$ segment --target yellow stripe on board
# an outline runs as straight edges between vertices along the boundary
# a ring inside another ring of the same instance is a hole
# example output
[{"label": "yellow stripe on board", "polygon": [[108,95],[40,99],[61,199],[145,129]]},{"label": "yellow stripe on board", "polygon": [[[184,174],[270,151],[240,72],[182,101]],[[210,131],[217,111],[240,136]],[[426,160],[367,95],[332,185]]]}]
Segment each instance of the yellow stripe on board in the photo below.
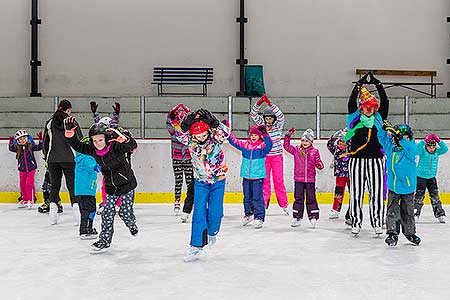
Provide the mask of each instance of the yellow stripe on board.
[{"label": "yellow stripe on board", "polygon": [[[171,192],[136,192],[135,199],[135,203],[174,203],[174,194]],[[241,204],[243,201],[243,194],[234,192],[226,192],[224,202],[230,204]],[[17,203],[17,198],[21,195],[17,192],[0,192],[0,203]],[[320,192],[316,194],[319,204],[332,204],[334,195],[333,193]],[[439,195],[443,204],[450,204],[450,193],[440,193]],[[69,203],[69,196],[68,192],[61,192],[60,195],[63,203]],[[43,203],[43,197],[42,192],[37,192],[36,194],[39,203]],[[289,203],[293,203],[294,200],[293,193],[288,193]],[[276,197],[273,192],[271,199],[271,204],[276,203]],[[431,204],[427,193],[425,200],[425,204]],[[348,204],[348,192],[344,199],[344,204]],[[101,193],[97,193],[97,202],[100,202],[101,197]],[[368,203],[368,195],[365,193],[364,203]],[[186,196],[183,192],[182,199]]]}]

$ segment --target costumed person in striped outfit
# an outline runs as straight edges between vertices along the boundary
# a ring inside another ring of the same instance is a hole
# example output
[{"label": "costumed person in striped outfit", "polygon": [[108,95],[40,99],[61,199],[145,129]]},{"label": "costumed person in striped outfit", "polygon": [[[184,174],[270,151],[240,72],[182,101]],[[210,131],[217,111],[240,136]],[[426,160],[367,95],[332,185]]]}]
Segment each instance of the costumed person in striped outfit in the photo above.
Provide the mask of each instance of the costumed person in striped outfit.
[{"label": "costumed person in striped outfit", "polygon": [[384,241],[390,246],[396,246],[398,241],[398,236],[401,229],[406,238],[413,244],[417,245],[422,241],[416,234],[416,230],[414,216],[414,194],[416,187],[416,164],[415,160],[417,149],[414,139],[414,132],[407,124],[392,126],[385,120],[382,129],[378,131],[378,138],[384,149],[387,157],[388,185],[388,198],[386,224],[387,227],[386,232],[389,236]]},{"label": "costumed person in striped outfit", "polygon": [[181,125],[181,131],[176,131],[179,141],[186,145],[188,145],[191,153],[194,173],[194,209],[193,213],[190,246],[184,258],[184,262],[191,262],[202,258],[206,256],[205,245],[210,247],[216,243],[216,236],[219,232],[223,213],[223,205],[227,168],[223,151],[223,144],[229,134],[229,127],[218,121],[210,112],[205,109],[201,109],[190,113],[184,120]]},{"label": "costumed person in striped outfit", "polygon": [[177,139],[176,132],[181,130],[181,123],[191,111],[188,107],[180,103],[169,111],[166,121],[167,129],[171,137],[171,149],[172,165],[175,179],[174,192],[175,199],[174,202],[174,211],[175,215],[179,214],[181,207],[181,194],[183,182],[183,173],[187,188],[186,197],[184,201],[181,218],[182,222],[187,222],[189,216],[193,209],[194,193],[193,173],[192,166],[191,155],[188,146],[183,144]]},{"label": "costumed person in striped outfit", "polygon": [[432,206],[434,217],[437,218],[440,223],[446,223],[446,215],[440,200],[436,177],[437,173],[439,157],[440,156],[448,152],[448,148],[444,141],[439,138],[436,134],[428,134],[424,140],[419,142],[418,147],[418,153],[419,159],[417,167],[417,188],[415,196],[415,216],[417,220],[419,219],[424,202],[426,188],[428,190]]},{"label": "costumed person in striped outfit", "polygon": [[[370,80],[368,80],[369,73],[364,76],[355,84],[348,102],[347,126],[348,130],[344,139],[345,142],[351,140],[350,152],[342,154],[342,156],[349,155],[350,203],[350,211],[352,223],[352,234],[356,235],[359,234],[362,226],[363,218],[362,206],[365,186],[368,185],[369,199],[369,210],[371,226],[374,228],[375,234],[380,235],[383,231],[382,226],[384,213],[383,192],[383,186],[384,162],[382,148],[378,140],[377,134],[383,125],[383,121],[387,118],[389,110],[389,101],[385,91],[380,81],[370,74]],[[380,98],[380,105],[377,100],[363,85],[364,83],[369,84],[375,84]],[[359,104],[357,101],[359,95]]]},{"label": "costumed person in striped outfit", "polygon": [[[288,216],[288,204],[289,206],[284,180],[283,144],[281,140],[285,119],[284,115],[277,105],[273,104],[266,95],[263,95],[254,105],[251,110],[250,115],[257,125],[267,125],[267,131],[272,140],[273,144],[272,149],[266,157],[266,176],[263,187],[263,191],[265,206],[267,209],[269,204],[271,195],[271,175],[273,179],[276,197],[279,205]],[[259,114],[260,108],[263,103],[267,103],[268,107],[264,109],[262,116]]]}]

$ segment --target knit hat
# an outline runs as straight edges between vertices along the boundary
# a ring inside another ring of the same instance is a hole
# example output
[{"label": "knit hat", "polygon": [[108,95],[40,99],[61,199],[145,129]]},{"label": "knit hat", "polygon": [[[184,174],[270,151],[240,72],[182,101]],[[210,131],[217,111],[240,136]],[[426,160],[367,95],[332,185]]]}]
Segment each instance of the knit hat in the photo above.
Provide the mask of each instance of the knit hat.
[{"label": "knit hat", "polygon": [[376,98],[363,86],[362,86],[360,90],[359,107],[361,108],[365,106],[369,106],[376,110],[378,110],[378,102]]},{"label": "knit hat", "polygon": [[276,117],[272,109],[270,108],[272,107],[266,107],[263,111],[263,117],[267,117],[268,116],[272,117],[276,119]]},{"label": "knit hat", "polygon": [[254,134],[258,135],[262,140],[262,134],[260,130],[259,130],[257,126],[251,126],[250,129],[250,135]]},{"label": "knit hat", "polygon": [[64,99],[60,101],[58,105],[58,110],[64,111],[70,108],[72,108],[71,102],[69,100],[65,99]]},{"label": "knit hat", "polygon": [[302,139],[304,139],[312,143],[313,143],[314,139],[314,133],[312,129],[308,128],[302,135]]}]

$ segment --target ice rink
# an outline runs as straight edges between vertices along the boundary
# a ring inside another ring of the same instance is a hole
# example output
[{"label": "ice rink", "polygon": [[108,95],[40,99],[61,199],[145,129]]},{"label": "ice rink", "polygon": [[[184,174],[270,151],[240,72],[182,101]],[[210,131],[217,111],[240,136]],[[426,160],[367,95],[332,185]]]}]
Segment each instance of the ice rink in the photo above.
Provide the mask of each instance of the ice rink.
[{"label": "ice rink", "polygon": [[[263,229],[256,230],[251,226],[241,227],[242,205],[225,205],[225,215],[216,245],[208,251],[208,260],[184,264],[183,255],[188,246],[191,223],[183,224],[172,214],[172,205],[137,205],[135,210],[140,230],[138,237],[133,238],[120,220],[116,218],[116,232],[109,252],[95,255],[89,253],[89,246],[94,241],[81,241],[78,236],[78,229],[74,226],[70,207],[66,205],[58,225],[52,227],[48,222],[48,215],[39,214],[36,210],[17,209],[14,204],[2,204],[0,208],[1,235],[0,250],[0,299],[48,299],[85,299],[287,299],[378,299],[450,299],[450,224],[439,224],[432,215],[431,206],[424,206],[422,219],[417,225],[417,233],[422,239],[421,246],[413,246],[401,235],[397,247],[389,248],[384,242],[385,235],[381,238],[375,236],[366,219],[362,233],[356,239],[346,230],[342,219],[332,220],[327,219],[330,206],[321,205],[321,219],[314,230],[304,222],[300,228],[290,228],[291,218],[282,214],[277,205],[271,204]],[[96,228],[100,229],[100,218],[96,217]]]}]

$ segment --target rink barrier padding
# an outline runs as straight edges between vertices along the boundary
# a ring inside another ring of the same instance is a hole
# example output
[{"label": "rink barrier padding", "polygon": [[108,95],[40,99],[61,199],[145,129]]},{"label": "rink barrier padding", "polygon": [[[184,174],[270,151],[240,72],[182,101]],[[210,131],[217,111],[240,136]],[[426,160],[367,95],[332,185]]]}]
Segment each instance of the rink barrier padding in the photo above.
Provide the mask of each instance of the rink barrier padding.
[{"label": "rink barrier padding", "polygon": [[[135,203],[144,204],[155,204],[174,203],[174,194],[171,192],[136,192],[135,197]],[[243,204],[243,194],[235,192],[225,192],[224,203],[229,204]],[[21,193],[17,192],[0,192],[0,203],[17,203],[17,199]],[[334,193],[328,192],[317,192],[317,199],[320,204],[332,204],[334,199]],[[450,204],[450,193],[439,193],[442,204]],[[70,203],[68,192],[61,192],[60,195],[63,203]],[[37,192],[36,195],[39,204],[43,202],[43,197],[42,192]],[[289,202],[291,205],[294,201],[293,193],[287,193]],[[270,204],[272,205],[277,203],[275,195],[273,192]],[[349,203],[348,193],[346,193],[343,203],[345,205]],[[430,201],[428,193],[425,198],[425,204],[429,206]],[[97,193],[97,202],[101,202],[101,193]],[[364,199],[364,203],[368,204],[368,195],[366,193]],[[182,199],[185,199],[185,193],[182,193]]]}]

